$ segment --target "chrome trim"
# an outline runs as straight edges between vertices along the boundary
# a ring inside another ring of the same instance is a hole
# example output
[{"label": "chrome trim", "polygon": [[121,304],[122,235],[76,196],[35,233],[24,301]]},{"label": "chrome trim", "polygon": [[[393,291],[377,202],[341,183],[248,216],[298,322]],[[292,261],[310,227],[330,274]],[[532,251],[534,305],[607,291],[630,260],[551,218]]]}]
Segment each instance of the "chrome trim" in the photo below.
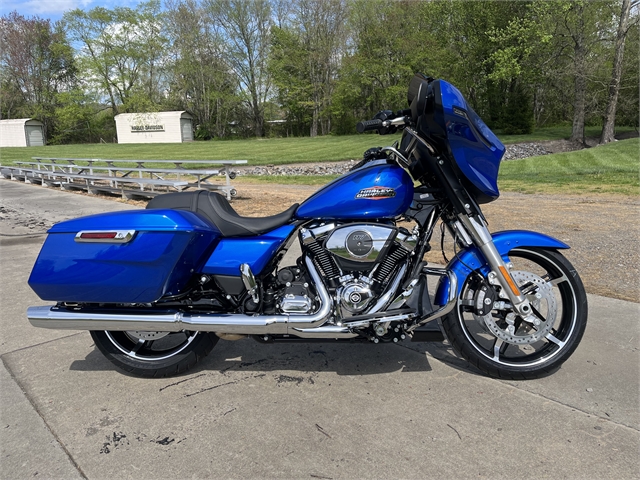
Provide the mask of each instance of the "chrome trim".
[{"label": "chrome trim", "polygon": [[409,235],[399,232],[396,237],[395,240],[401,244],[404,248],[411,252],[413,252],[416,246],[418,241],[418,237],[416,235],[410,234]]},{"label": "chrome trim", "polygon": [[387,291],[378,301],[371,309],[366,312],[368,314],[376,313],[381,310],[384,309],[397,289],[401,281],[404,276],[408,266],[404,263],[395,278],[393,282]]},{"label": "chrome trim", "polygon": [[303,295],[285,294],[280,301],[280,311],[287,313],[298,313],[303,314],[308,312],[312,309],[313,303],[311,299],[307,295]]},{"label": "chrome trim", "polygon": [[249,265],[244,263],[239,266],[243,283],[248,292],[252,297],[254,303],[258,304],[260,300],[259,296],[258,291],[257,283]]},{"label": "chrome trim", "polygon": [[395,148],[393,147],[387,146],[381,148],[381,151],[389,152],[396,156],[398,160],[400,160],[404,165],[407,169],[410,165],[410,161],[401,153]]},{"label": "chrome trim", "polygon": [[[432,145],[419,136],[417,132],[411,128],[407,127],[404,131],[410,134],[414,140],[410,140],[409,148],[413,147],[412,150],[415,149],[414,142],[419,142],[429,150],[430,154],[435,155],[436,151]],[[411,152],[408,154],[411,155]]]},{"label": "chrome trim", "polygon": [[410,119],[406,116],[400,116],[393,119],[383,121],[383,125],[384,127],[391,126],[402,126],[407,124],[410,123]]},{"label": "chrome trim", "polygon": [[468,247],[472,245],[472,240],[468,233],[465,229],[460,221],[456,220],[453,224],[453,229],[460,239],[465,247]]},{"label": "chrome trim", "polygon": [[[74,240],[79,243],[113,243],[120,244],[127,243],[132,240],[136,233],[136,230],[121,230],[110,229],[106,230],[83,230],[76,233]],[[81,238],[82,234],[93,233],[112,233],[116,231],[116,236],[113,238]]]},{"label": "chrome trim", "polygon": [[397,296],[394,301],[390,304],[389,309],[393,310],[400,308],[413,293],[415,285],[419,282],[419,278],[414,278],[406,289]]},{"label": "chrome trim", "polygon": [[394,321],[404,321],[409,320],[415,316],[415,314],[399,314],[385,317],[383,316],[365,320],[350,322],[345,324],[350,328],[354,328],[366,326],[373,323],[386,323]]},{"label": "chrome trim", "polygon": [[450,283],[449,288],[449,292],[446,304],[439,309],[426,316],[414,325],[407,328],[407,332],[411,333],[417,328],[433,320],[441,317],[451,312],[457,304],[457,290],[458,282],[457,277],[453,271],[446,271],[439,269],[423,268],[422,272],[427,274],[438,275],[447,275]]},{"label": "chrome trim", "polygon": [[101,330],[112,331],[117,330],[162,331],[176,332],[185,330],[235,334],[295,334],[294,329],[316,328],[324,324],[332,313],[333,303],[323,283],[310,258],[306,257],[305,262],[317,290],[320,301],[320,307],[316,313],[311,315],[262,315],[252,316],[241,314],[211,314],[199,315],[179,312],[162,314],[132,314],[77,312],[62,310],[50,306],[32,307],[27,308],[27,316],[31,324],[36,327],[55,329],[88,330]]},{"label": "chrome trim", "polygon": [[[530,303],[522,294],[518,295],[514,294],[509,285],[509,279],[515,286],[519,292],[519,288],[511,276],[507,265],[502,258],[494,244],[493,239],[485,223],[482,219],[460,214],[459,218],[466,230],[470,233],[473,238],[474,242],[479,248],[492,270],[489,276],[495,276],[503,290],[507,295],[513,305],[515,310],[527,321],[532,315]],[[503,268],[511,278],[507,279],[503,272]]]},{"label": "chrome trim", "polygon": [[309,231],[316,237],[318,237],[336,228],[336,224],[334,223],[330,223],[328,224],[327,224],[309,228]]},{"label": "chrome trim", "polygon": [[294,328],[291,334],[301,338],[325,338],[329,339],[346,338],[353,338],[358,336],[358,334],[352,332],[347,328],[339,326],[327,325],[315,328]]},{"label": "chrome trim", "polygon": [[[376,260],[388,241],[397,230],[393,227],[382,226],[369,224],[351,224],[335,229],[328,237],[325,244],[325,248],[334,255],[350,260],[360,262],[372,262]],[[357,232],[365,232],[371,239],[371,248],[365,255],[358,255],[350,251],[347,241],[350,235]]]}]

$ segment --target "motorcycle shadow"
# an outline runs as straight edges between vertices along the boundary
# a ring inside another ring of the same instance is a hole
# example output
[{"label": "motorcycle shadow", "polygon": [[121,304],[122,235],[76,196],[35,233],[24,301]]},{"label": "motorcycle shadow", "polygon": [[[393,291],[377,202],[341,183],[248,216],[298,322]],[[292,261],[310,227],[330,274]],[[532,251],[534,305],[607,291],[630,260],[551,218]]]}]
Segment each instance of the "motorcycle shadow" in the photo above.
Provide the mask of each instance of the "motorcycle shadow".
[{"label": "motorcycle shadow", "polygon": [[[231,371],[248,372],[269,372],[286,371],[309,372],[332,372],[338,375],[360,376],[390,373],[429,372],[432,368],[424,351],[419,351],[412,348],[399,348],[399,345],[388,343],[375,345],[371,344],[325,342],[311,343],[285,343],[261,344],[252,340],[228,341],[221,340],[209,355],[195,367],[182,375],[190,375],[196,372],[226,372]],[[82,360],[74,360],[70,366],[70,370],[79,371],[108,371],[117,369],[95,348]],[[402,347],[410,345],[410,342],[403,342]]]}]

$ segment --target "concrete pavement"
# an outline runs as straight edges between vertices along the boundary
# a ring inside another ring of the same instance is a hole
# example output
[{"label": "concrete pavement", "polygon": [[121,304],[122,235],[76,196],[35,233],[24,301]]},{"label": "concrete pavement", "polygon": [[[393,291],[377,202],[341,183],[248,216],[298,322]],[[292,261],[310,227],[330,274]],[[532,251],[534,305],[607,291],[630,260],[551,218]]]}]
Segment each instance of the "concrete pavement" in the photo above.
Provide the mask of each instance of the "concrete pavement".
[{"label": "concrete pavement", "polygon": [[590,321],[580,347],[558,372],[544,379],[522,382],[504,382],[481,376],[453,354],[446,344],[352,345],[328,343],[262,345],[252,341],[220,342],[197,369],[181,377],[166,379],[140,379],[120,374],[94,347],[88,332],[57,331],[32,328],[25,317],[26,306],[43,304],[25,284],[44,237],[28,225],[16,225],[16,218],[33,218],[33,224],[58,221],[69,217],[131,207],[125,204],[0,180],[1,206],[20,215],[0,220],[0,233],[23,236],[1,237],[1,292],[0,349],[1,359],[0,478],[202,478],[531,478],[639,478],[638,450],[640,445],[638,304],[589,295]]}]

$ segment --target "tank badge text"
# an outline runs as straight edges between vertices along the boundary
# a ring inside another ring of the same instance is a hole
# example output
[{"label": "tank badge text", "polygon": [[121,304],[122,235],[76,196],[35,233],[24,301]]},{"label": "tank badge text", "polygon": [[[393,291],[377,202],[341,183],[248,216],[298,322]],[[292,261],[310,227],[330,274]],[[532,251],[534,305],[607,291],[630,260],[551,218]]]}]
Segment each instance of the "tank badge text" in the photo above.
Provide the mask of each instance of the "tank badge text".
[{"label": "tank badge text", "polygon": [[359,199],[363,199],[378,200],[395,197],[396,193],[395,189],[387,187],[377,186],[361,189],[354,198]]}]

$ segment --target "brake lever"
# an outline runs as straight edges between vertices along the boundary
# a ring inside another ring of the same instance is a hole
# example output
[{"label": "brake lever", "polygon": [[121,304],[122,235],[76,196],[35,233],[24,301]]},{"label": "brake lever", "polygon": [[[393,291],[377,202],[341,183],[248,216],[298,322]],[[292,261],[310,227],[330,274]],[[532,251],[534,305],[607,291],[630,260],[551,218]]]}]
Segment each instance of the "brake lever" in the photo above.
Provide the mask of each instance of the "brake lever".
[{"label": "brake lever", "polygon": [[402,116],[389,120],[385,120],[382,122],[382,126],[385,127],[389,127],[393,126],[398,127],[403,127],[409,124],[410,123],[410,119],[406,116]]}]

